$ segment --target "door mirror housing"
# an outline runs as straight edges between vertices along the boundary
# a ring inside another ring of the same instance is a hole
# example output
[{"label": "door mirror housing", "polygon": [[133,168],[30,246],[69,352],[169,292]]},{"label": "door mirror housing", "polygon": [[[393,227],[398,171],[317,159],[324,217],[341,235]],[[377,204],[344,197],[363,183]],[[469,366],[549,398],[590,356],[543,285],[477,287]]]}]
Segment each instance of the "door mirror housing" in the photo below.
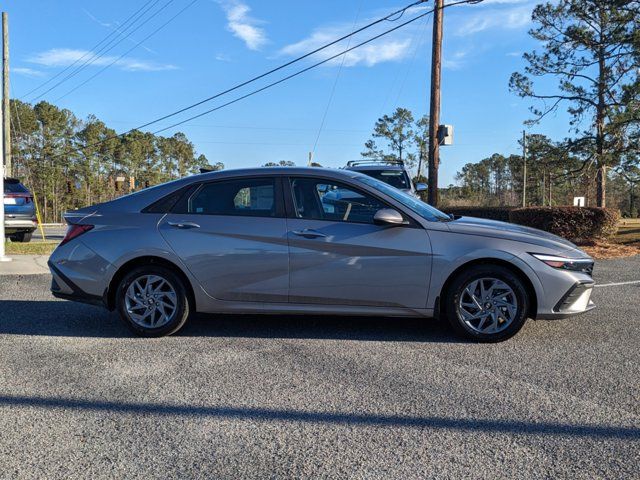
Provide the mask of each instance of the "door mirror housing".
[{"label": "door mirror housing", "polygon": [[426,184],[422,183],[417,183],[415,187],[415,191],[418,192],[423,192],[428,190],[428,186]]},{"label": "door mirror housing", "polygon": [[409,222],[403,218],[403,216],[397,211],[393,209],[379,209],[375,214],[373,218],[375,224],[380,225],[396,226],[403,225],[407,225]]}]

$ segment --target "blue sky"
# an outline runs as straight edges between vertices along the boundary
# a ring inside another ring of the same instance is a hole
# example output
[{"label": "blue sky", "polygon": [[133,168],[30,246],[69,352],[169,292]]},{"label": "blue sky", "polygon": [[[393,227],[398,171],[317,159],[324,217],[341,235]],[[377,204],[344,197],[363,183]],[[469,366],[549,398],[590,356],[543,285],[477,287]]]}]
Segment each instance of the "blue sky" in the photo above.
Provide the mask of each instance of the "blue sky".
[{"label": "blue sky", "polygon": [[[122,41],[76,75],[41,97],[85,117],[92,113],[120,132],[188,105],[275,66],[407,4],[377,0],[327,0],[323,1],[263,0],[162,0],[150,3],[150,9],[139,22],[148,21],[128,37],[113,32]],[[358,158],[377,118],[399,106],[411,109],[417,117],[427,111],[430,64],[431,17],[416,22],[353,53],[253,97],[179,127],[212,162],[222,161],[228,168],[260,165],[269,161],[290,160],[304,166],[317,137],[325,110],[329,106],[314,158],[325,166],[342,167],[347,160]],[[483,4],[452,7],[445,11],[442,108],[441,122],[455,125],[455,146],[442,147],[441,185],[453,183],[455,173],[464,163],[475,162],[495,152],[515,153],[530,103],[508,92],[509,74],[522,68],[521,53],[538,46],[527,34],[534,2],[527,0],[486,0]],[[3,5],[10,15],[12,96],[30,101],[64,77],[59,77],[31,95],[24,95],[72,63],[120,26],[125,19],[145,4],[145,0],[94,2],[76,0],[28,1],[10,0]],[[560,139],[569,133],[564,113],[530,129]],[[249,87],[190,112],[194,114],[250,91]],[[361,33],[351,45],[397,24],[387,23],[380,28]],[[184,10],[156,33],[151,34],[180,11]],[[407,12],[403,20],[419,13],[418,9]],[[348,48],[345,40],[333,53]],[[160,128],[171,124],[169,120],[155,127]],[[85,85],[70,91],[94,75]],[[285,75],[279,71],[272,79]]]}]

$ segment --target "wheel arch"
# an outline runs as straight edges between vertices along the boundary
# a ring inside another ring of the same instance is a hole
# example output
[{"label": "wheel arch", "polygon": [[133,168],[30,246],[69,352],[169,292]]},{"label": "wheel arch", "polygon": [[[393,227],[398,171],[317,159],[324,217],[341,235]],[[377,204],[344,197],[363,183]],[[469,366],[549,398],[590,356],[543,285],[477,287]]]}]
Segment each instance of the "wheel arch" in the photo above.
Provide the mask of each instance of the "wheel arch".
[{"label": "wheel arch", "polygon": [[522,281],[530,297],[530,301],[528,317],[532,318],[536,318],[538,305],[537,293],[533,284],[525,272],[516,265],[506,260],[492,257],[476,259],[463,263],[450,273],[443,285],[436,300],[436,315],[440,315],[444,312],[443,299],[453,280],[461,273],[465,270],[473,266],[480,265],[498,265],[509,270]]},{"label": "wheel arch", "polygon": [[183,280],[189,301],[194,310],[196,305],[193,287],[188,277],[181,268],[169,260],[157,256],[147,255],[130,259],[118,268],[116,272],[112,277],[104,297],[106,307],[112,312],[115,308],[115,300],[117,287],[124,276],[133,269],[141,266],[150,265],[155,265],[162,266],[171,270]]}]

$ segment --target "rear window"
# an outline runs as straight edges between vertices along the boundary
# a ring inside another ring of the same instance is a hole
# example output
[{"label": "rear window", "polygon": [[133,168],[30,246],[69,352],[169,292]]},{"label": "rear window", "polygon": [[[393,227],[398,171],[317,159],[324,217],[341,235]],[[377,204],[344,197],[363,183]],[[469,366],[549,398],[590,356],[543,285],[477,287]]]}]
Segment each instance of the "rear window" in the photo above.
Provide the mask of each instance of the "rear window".
[{"label": "rear window", "polygon": [[29,193],[28,189],[23,185],[17,181],[9,180],[4,179],[4,192],[7,193]]},{"label": "rear window", "polygon": [[398,189],[411,189],[409,177],[404,170],[390,170],[386,169],[376,170],[372,170],[366,169],[359,172],[369,176],[386,183]]}]

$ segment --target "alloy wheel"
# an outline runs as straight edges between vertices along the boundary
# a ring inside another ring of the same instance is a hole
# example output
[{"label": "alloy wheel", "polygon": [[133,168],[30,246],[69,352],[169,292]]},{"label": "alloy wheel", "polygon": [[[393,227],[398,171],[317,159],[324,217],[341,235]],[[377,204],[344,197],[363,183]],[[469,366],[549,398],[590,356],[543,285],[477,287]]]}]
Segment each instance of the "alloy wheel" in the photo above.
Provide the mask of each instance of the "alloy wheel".
[{"label": "alloy wheel", "polygon": [[143,275],[135,279],[129,286],[126,292],[125,299],[125,307],[128,314],[132,321],[145,328],[158,328],[163,326],[170,322],[176,313],[177,307],[177,297],[175,289],[166,279],[158,275]]},{"label": "alloy wheel", "polygon": [[502,280],[495,278],[486,277],[472,280],[463,288],[456,306],[460,317],[469,328],[478,333],[489,334],[500,332],[508,327],[516,317],[518,309],[518,301],[513,289]]}]

